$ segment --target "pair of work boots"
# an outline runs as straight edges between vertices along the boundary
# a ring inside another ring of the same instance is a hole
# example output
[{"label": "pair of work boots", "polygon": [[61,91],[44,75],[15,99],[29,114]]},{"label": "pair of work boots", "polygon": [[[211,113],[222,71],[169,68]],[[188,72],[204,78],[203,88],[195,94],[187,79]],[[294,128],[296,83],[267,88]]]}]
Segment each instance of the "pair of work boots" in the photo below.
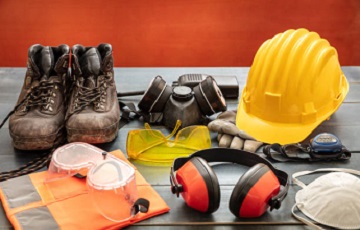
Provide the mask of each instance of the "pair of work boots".
[{"label": "pair of work boots", "polygon": [[[96,47],[85,47],[81,45],[72,46],[71,55],[69,45],[62,45],[55,47],[36,45],[30,46],[28,53],[27,70],[23,86],[21,90],[15,111],[11,116],[9,122],[9,130],[15,148],[23,150],[40,150],[52,148],[66,139],[70,142],[104,143],[112,141],[117,136],[120,114],[114,77],[112,49],[111,44],[101,44]],[[69,69],[70,55],[71,57],[71,69]]]}]

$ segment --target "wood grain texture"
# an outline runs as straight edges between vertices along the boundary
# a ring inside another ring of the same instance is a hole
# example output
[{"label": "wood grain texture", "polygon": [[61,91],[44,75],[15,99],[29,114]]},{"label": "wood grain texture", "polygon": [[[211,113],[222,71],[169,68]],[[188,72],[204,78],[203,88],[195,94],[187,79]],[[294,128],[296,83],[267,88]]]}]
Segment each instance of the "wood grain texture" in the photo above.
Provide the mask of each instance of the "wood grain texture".
[{"label": "wood grain texture", "polygon": [[[253,219],[238,219],[233,216],[228,208],[231,192],[238,180],[248,168],[233,164],[216,164],[213,168],[218,177],[221,189],[221,197],[220,208],[215,213],[208,215],[199,213],[187,207],[182,199],[176,197],[170,193],[169,166],[157,167],[136,164],[137,168],[146,179],[163,198],[171,209],[169,213],[146,220],[129,227],[126,229],[196,229],[200,228],[209,229],[237,229],[243,227],[247,229],[303,229],[304,227],[291,216],[291,209],[294,203],[295,194],[300,188],[291,184],[287,198],[284,201],[281,209],[265,213],[262,217]],[[339,109],[329,120],[324,122],[313,131],[312,137],[321,132],[331,132],[337,135],[348,149],[355,150],[360,150],[360,143],[358,139],[360,132],[360,122],[358,118],[360,113],[360,67],[342,67],[350,85],[350,90],[344,102]],[[237,75],[241,90],[244,86],[249,68],[116,68],[115,72],[117,88],[119,92],[138,90],[144,90],[154,76],[161,75],[169,84],[179,76],[186,73],[200,73],[230,75]],[[18,92],[22,85],[25,68],[0,68],[0,118],[4,117],[17,100]],[[12,170],[33,159],[41,153],[14,150],[8,132],[7,124],[0,132],[0,171]],[[358,169],[360,164],[360,154],[353,154],[352,158],[345,162],[293,163],[274,163],[275,167],[284,170],[290,175],[298,171],[316,169],[322,167],[340,167]],[[120,130],[117,139],[110,143],[97,145],[108,152],[119,148],[125,153],[126,137],[129,130],[143,128],[143,123],[139,121],[133,121]],[[4,214],[0,209],[0,229],[11,229],[11,225],[6,220]],[[227,101],[229,109],[236,109],[237,99]],[[124,100],[137,103],[140,97],[125,97]],[[211,133],[213,147],[217,146],[216,133]],[[302,178],[308,184],[316,177],[313,175]],[[153,126],[165,133],[170,131],[161,126]]]}]

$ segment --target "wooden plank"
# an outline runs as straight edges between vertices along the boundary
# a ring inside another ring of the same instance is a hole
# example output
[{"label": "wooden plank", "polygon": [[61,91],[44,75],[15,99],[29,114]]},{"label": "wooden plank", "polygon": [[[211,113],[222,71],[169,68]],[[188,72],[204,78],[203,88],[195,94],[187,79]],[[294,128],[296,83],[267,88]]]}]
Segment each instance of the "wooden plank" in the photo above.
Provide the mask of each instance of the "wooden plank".
[{"label": "wooden plank", "polygon": [[[195,229],[201,226],[211,229],[231,229],[243,226],[250,229],[258,229],[275,227],[281,229],[284,224],[287,229],[293,229],[304,228],[291,215],[290,210],[294,203],[295,192],[300,189],[296,186],[291,184],[288,196],[285,200],[281,209],[268,212],[260,218],[250,219],[237,219],[229,212],[228,205],[232,190],[240,177],[248,168],[244,166],[240,166],[233,164],[218,164],[213,166],[221,187],[221,198],[220,209],[212,215],[202,214],[187,207],[182,199],[177,199],[170,193],[169,166],[158,167],[135,164],[138,169],[146,179],[164,199],[171,208],[169,213],[143,221],[134,226],[134,228],[152,228],[156,226],[161,229],[185,228]],[[358,139],[360,132],[360,122],[358,118],[360,111],[359,101],[360,97],[360,86],[357,82],[360,78],[360,67],[344,67],[350,84],[350,91],[345,101],[331,119],[321,123],[305,141],[322,132],[331,132],[337,135],[349,150],[360,150],[360,143]],[[169,83],[185,72],[190,73],[202,73],[229,74],[240,73],[238,77],[241,86],[245,84],[248,68],[163,68],[159,69],[145,68],[116,68],[118,90],[144,90],[152,78],[158,74],[164,75]],[[15,69],[9,68],[5,70],[0,68],[0,103],[1,109],[0,114],[3,118],[16,102],[18,92],[22,84],[23,72],[22,68]],[[6,125],[0,132],[0,171],[12,170],[39,156],[41,153],[14,150]],[[276,167],[285,171],[290,175],[295,172],[305,170],[311,170],[324,167],[343,167],[357,169],[360,164],[360,154],[354,154],[349,161],[341,162],[295,163],[273,163]],[[115,141],[97,146],[107,151],[120,149],[126,154],[126,141],[128,130],[143,128],[143,123],[139,121],[133,121],[120,130],[119,134]],[[4,214],[0,212],[0,228],[9,229],[9,224],[4,222]],[[228,100],[229,109],[236,109],[238,100]],[[216,133],[211,133],[213,147],[217,146]],[[301,178],[309,184],[316,176],[309,176]],[[161,126],[152,126],[168,134],[170,130]],[[123,99],[137,103],[141,96]]]}]

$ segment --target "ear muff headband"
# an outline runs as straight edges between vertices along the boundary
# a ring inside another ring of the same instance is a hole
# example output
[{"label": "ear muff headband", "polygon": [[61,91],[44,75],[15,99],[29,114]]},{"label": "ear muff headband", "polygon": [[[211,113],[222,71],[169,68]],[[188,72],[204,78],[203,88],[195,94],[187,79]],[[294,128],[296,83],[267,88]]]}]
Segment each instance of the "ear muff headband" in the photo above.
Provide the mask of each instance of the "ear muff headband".
[{"label": "ear muff headband", "polygon": [[289,187],[288,176],[286,172],[276,169],[274,167],[270,162],[263,158],[253,153],[235,149],[221,148],[212,148],[198,151],[190,156],[185,158],[179,158],[175,159],[171,168],[170,177],[171,186],[172,192],[178,196],[182,191],[182,187],[177,181],[175,177],[175,172],[185,164],[189,160],[194,157],[200,157],[209,162],[224,162],[235,163],[246,166],[251,167],[257,164],[262,163],[268,166],[278,179],[280,183],[284,188],[280,190],[278,194],[272,197],[269,201],[270,210],[280,208],[281,202],[286,196]]}]

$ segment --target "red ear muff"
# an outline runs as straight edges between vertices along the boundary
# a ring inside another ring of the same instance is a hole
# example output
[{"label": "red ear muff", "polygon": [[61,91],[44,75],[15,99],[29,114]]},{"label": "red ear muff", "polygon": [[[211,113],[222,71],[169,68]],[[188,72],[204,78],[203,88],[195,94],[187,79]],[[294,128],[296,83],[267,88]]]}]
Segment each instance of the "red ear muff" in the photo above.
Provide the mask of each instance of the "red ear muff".
[{"label": "red ear muff", "polygon": [[246,173],[244,173],[241,177],[235,187],[230,198],[229,207],[231,211],[235,216],[240,217],[248,218],[253,217],[258,217],[265,213],[269,205],[269,200],[274,196],[278,194],[280,190],[280,184],[278,179],[276,176],[267,165],[260,163],[250,168]]},{"label": "red ear muff", "polygon": [[178,170],[177,169],[176,178],[178,183],[182,185],[182,190],[181,194],[187,205],[192,208],[199,211],[207,213],[211,213],[217,210],[219,206],[220,202],[220,189],[217,177],[216,176],[212,169],[204,159],[197,157],[193,157]]}]

